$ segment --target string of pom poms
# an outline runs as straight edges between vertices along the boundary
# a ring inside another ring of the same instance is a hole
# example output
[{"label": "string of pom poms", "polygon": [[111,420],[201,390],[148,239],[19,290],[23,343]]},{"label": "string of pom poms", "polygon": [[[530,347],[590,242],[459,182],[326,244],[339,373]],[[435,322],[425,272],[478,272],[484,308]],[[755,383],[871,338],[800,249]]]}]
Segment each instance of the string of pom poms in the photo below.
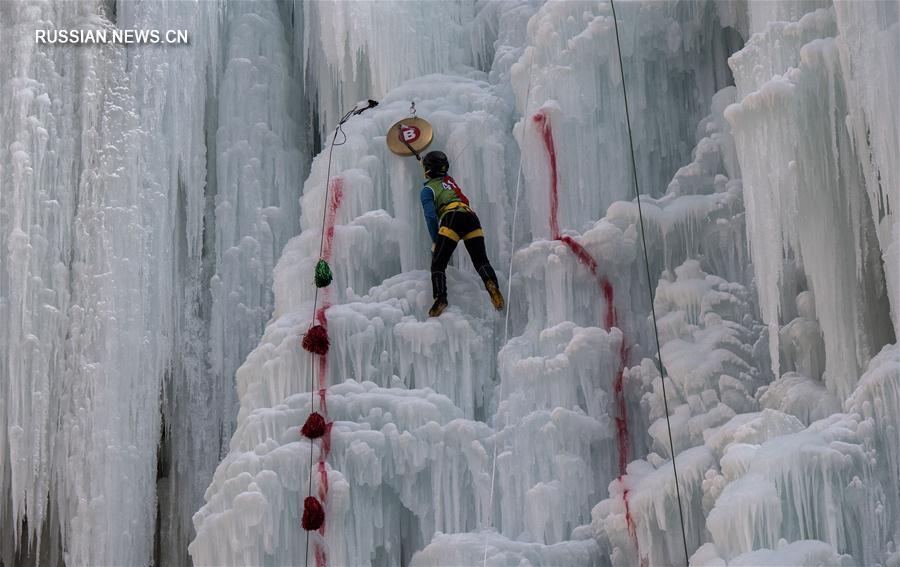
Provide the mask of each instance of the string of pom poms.
[{"label": "string of pom poms", "polygon": [[[309,553],[310,532],[324,529],[325,521],[325,513],[324,502],[327,491],[327,479],[324,462],[327,457],[331,424],[327,419],[324,384],[325,358],[320,358],[320,412],[314,411],[316,389],[313,375],[310,376],[310,414],[299,432],[310,441],[308,486],[307,495],[304,501],[301,527],[307,532],[305,558],[308,563]],[[329,230],[327,226],[328,220],[329,199],[331,188],[331,172],[334,147],[345,143],[347,138],[342,127],[351,117],[377,105],[377,101],[369,100],[365,106],[358,105],[343,115],[336,128],[329,148],[320,242],[319,259],[314,268],[313,281],[315,285],[312,320],[300,343],[305,350],[318,357],[326,357],[330,346],[324,312],[326,307],[319,313],[319,290],[328,287],[333,281],[333,273],[326,259],[325,248],[326,234],[333,234],[333,229]],[[325,490],[320,485],[319,498],[312,495],[313,462],[314,440],[322,438],[322,446],[319,456],[319,468],[326,485]],[[317,564],[324,564],[324,550],[318,549],[315,554]],[[336,193],[335,203],[339,202],[340,188]],[[337,141],[338,135],[343,136],[341,143]]]}]

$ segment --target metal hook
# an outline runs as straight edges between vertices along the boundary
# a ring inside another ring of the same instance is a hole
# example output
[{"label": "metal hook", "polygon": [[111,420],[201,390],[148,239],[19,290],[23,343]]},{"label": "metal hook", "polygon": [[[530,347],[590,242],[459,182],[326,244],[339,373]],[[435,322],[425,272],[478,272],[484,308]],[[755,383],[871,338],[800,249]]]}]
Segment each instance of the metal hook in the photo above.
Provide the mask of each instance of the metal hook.
[{"label": "metal hook", "polygon": [[415,117],[416,115],[416,109],[415,102],[411,100],[411,104],[409,112],[410,112],[410,116]]}]

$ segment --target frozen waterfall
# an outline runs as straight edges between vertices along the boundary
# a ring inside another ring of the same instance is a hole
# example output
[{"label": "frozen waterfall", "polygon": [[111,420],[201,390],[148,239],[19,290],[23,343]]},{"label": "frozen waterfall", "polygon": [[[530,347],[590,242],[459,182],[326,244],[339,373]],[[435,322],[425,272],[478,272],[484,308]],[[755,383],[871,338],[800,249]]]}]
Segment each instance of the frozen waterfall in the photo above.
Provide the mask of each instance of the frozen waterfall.
[{"label": "frozen waterfall", "polygon": [[[895,0],[474,0],[328,0],[22,0],[0,3],[0,529],[0,565],[466,565],[601,566],[900,565],[900,165],[900,4]],[[450,307],[431,319],[430,244],[419,201],[422,169],[414,159],[392,155],[384,140],[389,127],[412,111],[435,127],[431,149],[443,150],[484,229],[488,254],[507,296],[507,311],[496,312],[461,245],[447,273]],[[187,29],[188,45],[38,43],[34,30]],[[326,324],[331,349],[321,358],[300,347],[313,321]],[[308,495],[324,504],[324,525],[309,533],[300,525]],[[344,123],[329,163],[329,146],[339,117],[366,98],[380,103]],[[312,411],[328,417],[325,436],[311,441],[300,432]],[[335,280],[317,293],[312,271],[327,256]]]}]

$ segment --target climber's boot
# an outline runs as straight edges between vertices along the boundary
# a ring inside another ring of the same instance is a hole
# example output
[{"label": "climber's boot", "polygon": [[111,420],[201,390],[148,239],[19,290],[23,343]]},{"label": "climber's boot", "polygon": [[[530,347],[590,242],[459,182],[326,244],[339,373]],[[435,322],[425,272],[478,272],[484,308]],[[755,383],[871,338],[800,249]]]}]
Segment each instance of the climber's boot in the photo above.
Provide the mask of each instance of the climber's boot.
[{"label": "climber's boot", "polygon": [[475,268],[482,279],[487,290],[494,308],[498,311],[502,310],[505,306],[505,300],[500,290],[496,274],[490,264],[485,264]]},{"label": "climber's boot", "polygon": [[430,317],[438,317],[448,307],[447,294],[446,277],[445,272],[432,272],[431,276],[432,282],[433,296],[435,300],[428,313]]},{"label": "climber's boot", "polygon": [[428,313],[430,317],[437,317],[441,315],[448,306],[448,303],[446,297],[440,297],[436,298],[433,304]]},{"label": "climber's boot", "polygon": [[505,306],[505,301],[497,283],[495,280],[490,280],[484,283],[489,294],[492,304],[497,311],[503,310]]}]

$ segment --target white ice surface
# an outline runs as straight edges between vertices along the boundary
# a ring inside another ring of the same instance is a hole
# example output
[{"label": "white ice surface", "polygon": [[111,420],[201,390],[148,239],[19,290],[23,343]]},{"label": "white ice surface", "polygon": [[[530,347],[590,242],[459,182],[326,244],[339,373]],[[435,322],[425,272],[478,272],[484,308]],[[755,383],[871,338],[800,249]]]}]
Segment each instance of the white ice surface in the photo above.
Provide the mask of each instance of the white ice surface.
[{"label": "white ice surface", "polygon": [[[422,2],[0,2],[0,530],[0,561],[7,565],[298,564],[306,552],[300,518],[313,451],[297,432],[310,410],[315,363],[298,345],[313,313],[312,267],[318,259],[330,135],[338,116],[362,99],[381,104],[345,124],[346,144],[335,147],[332,174],[343,183],[331,259],[336,281],[323,293],[332,345],[325,377],[334,427],[325,536],[312,535],[334,565],[449,565],[665,565],[684,562],[679,498],[689,555],[697,565],[900,565],[900,368],[895,336],[900,315],[900,97],[900,10],[894,0],[729,0],[616,1],[624,69],[619,68],[611,4],[602,0],[522,0]],[[420,166],[389,154],[383,139],[389,125],[408,114],[410,102],[436,127],[433,148],[446,151],[485,228],[489,256],[510,294],[508,334],[461,248],[448,272],[451,306],[438,320],[423,317],[431,301],[428,240],[418,201]],[[112,27],[189,29],[191,46],[51,46],[35,44],[33,29]],[[560,229],[597,261],[596,274],[551,233],[551,169],[543,123],[552,126]],[[635,199],[620,72],[628,91],[640,202]],[[617,328],[605,329],[612,312],[603,295],[602,281],[611,284]],[[627,410],[625,439],[616,436],[620,398]],[[520,156],[523,163],[518,218],[512,222]],[[665,383],[659,370],[653,324],[658,328]]]}]

